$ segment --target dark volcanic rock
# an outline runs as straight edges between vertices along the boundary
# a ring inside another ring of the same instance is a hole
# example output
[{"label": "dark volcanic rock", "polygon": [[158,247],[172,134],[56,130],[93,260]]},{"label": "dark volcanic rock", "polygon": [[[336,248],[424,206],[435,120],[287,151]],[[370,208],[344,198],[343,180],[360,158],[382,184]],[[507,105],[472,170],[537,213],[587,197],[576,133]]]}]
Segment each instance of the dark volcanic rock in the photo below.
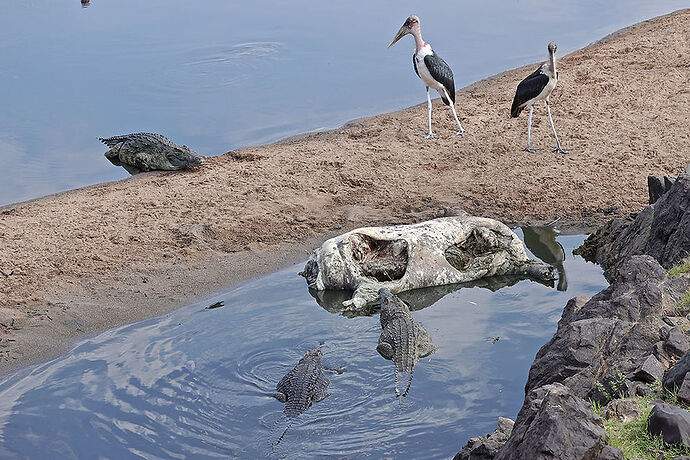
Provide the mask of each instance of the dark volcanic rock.
[{"label": "dark volcanic rock", "polygon": [[677,398],[681,401],[686,403],[690,403],[690,375],[686,374],[686,375],[677,393]]},{"label": "dark volcanic rock", "polygon": [[690,175],[681,173],[673,183],[669,180],[670,189],[654,203],[635,216],[624,219],[614,219],[589,237],[576,252],[591,260],[595,260],[605,268],[605,276],[610,280],[615,278],[618,266],[633,255],[646,254],[651,255],[667,270],[682,260],[690,251],[690,213],[687,205],[690,201]]},{"label": "dark volcanic rock", "polygon": [[673,391],[680,388],[686,375],[690,369],[690,353],[686,353],[666,374],[663,380],[663,387],[668,390]]},{"label": "dark volcanic rock", "polygon": [[589,403],[576,396],[566,387],[560,384],[553,384],[538,388],[528,394],[516,420],[512,435],[496,456],[495,460],[516,459],[559,459],[564,460],[573,459],[588,459],[595,460],[605,445],[606,433],[601,419],[594,414]]},{"label": "dark volcanic rock", "polygon": [[634,379],[645,382],[650,383],[654,382],[658,378],[662,378],[666,369],[655,357],[654,355],[650,355],[642,359],[641,363],[633,373]]},{"label": "dark volcanic rock", "polygon": [[512,420],[502,417],[498,417],[498,426],[495,431],[486,437],[471,438],[461,451],[454,456],[453,460],[493,460],[496,455],[509,437],[512,431],[514,424]]},{"label": "dark volcanic rock", "polygon": [[647,179],[648,183],[649,200],[649,204],[653,204],[667,191],[665,186],[665,182],[663,178],[658,176],[649,175]]},{"label": "dark volcanic rock", "polygon": [[690,447],[690,413],[678,407],[664,403],[660,403],[653,408],[649,416],[648,423],[648,430],[651,434],[656,436],[661,435],[666,443],[673,444],[683,444]]},{"label": "dark volcanic rock", "polygon": [[[690,287],[690,280],[683,277],[672,277],[650,256],[635,256],[621,267],[620,274],[613,284],[580,307],[576,301],[569,302],[553,338],[540,349],[530,370],[525,393],[547,384],[558,382],[568,386],[575,395],[600,401],[606,401],[623,390],[624,383],[620,376],[629,375],[641,365],[640,358],[649,356],[655,344],[663,340],[662,326],[668,327],[661,318],[674,310],[677,301]],[[599,382],[606,387],[606,395],[595,388],[595,382]],[[649,375],[659,375],[657,369]]]},{"label": "dark volcanic rock", "polygon": [[596,460],[624,460],[623,454],[621,450],[613,446],[607,445],[602,450],[598,456]]},{"label": "dark volcanic rock", "polygon": [[670,330],[667,338],[664,344],[664,347],[667,352],[678,357],[685,355],[690,349],[690,341],[681,326],[675,326]]}]

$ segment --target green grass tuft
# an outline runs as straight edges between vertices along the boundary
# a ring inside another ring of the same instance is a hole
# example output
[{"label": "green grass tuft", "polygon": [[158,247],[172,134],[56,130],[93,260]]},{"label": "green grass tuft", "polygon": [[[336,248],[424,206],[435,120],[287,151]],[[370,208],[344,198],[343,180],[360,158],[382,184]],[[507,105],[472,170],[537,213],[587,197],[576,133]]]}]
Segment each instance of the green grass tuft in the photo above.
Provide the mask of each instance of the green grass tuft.
[{"label": "green grass tuft", "polygon": [[686,313],[690,310],[690,291],[689,291],[685,293],[676,306],[677,310],[681,312]]},{"label": "green grass tuft", "polygon": [[690,259],[685,259],[679,264],[675,266],[668,270],[668,274],[673,276],[677,276],[684,273],[690,273]]},{"label": "green grass tuft", "polygon": [[[622,451],[626,459],[635,458],[671,460],[677,456],[690,455],[690,448],[674,445],[666,445],[661,438],[652,436],[647,430],[647,419],[659,395],[654,393],[645,397],[630,398],[638,402],[640,416],[635,419],[624,424],[615,420],[605,420],[606,409],[595,402],[591,402],[593,410],[602,420],[609,438],[608,444],[618,448]],[[687,410],[687,406],[678,401],[675,393],[666,391],[663,398],[666,402],[683,407]],[[653,384],[650,386],[658,386]]]}]

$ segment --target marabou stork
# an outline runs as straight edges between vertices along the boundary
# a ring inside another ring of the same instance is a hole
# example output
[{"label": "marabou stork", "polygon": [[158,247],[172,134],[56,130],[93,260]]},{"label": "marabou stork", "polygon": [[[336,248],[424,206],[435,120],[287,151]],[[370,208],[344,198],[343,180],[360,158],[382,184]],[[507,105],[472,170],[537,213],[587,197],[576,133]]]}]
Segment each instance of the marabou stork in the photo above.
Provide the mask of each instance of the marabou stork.
[{"label": "marabou stork", "polygon": [[553,152],[567,153],[560,145],[551,115],[549,103],[549,97],[556,86],[558,79],[558,73],[556,69],[556,54],[557,46],[555,42],[550,42],[548,45],[549,61],[543,64],[534,72],[519,83],[514,98],[511,110],[511,117],[516,118],[525,107],[529,106],[530,110],[528,118],[528,134],[527,145],[524,150],[530,152],[536,151],[530,145],[532,114],[533,116],[534,105],[537,101],[544,100],[546,105],[548,117],[557,145]]},{"label": "marabou stork", "polygon": [[428,117],[429,133],[424,137],[429,138],[434,137],[431,124],[432,103],[429,91],[430,87],[438,91],[443,102],[450,107],[459,129],[456,135],[464,135],[464,131],[459,121],[454,107],[455,99],[455,90],[452,70],[449,65],[432,50],[431,45],[423,41],[420,28],[420,22],[417,16],[411,15],[404,23],[388,46],[389,48],[404,36],[410,33],[415,38],[416,50],[412,58],[414,69],[419,78],[423,80],[426,86],[428,106]]}]

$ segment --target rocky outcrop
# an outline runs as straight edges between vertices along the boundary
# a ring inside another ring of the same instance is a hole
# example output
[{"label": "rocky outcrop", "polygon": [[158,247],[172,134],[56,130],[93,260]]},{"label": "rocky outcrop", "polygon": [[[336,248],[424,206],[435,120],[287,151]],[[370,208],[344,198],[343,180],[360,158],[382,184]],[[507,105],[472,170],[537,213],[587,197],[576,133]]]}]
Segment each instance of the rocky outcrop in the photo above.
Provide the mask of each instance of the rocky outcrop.
[{"label": "rocky outcrop", "polygon": [[555,270],[550,266],[528,258],[522,242],[508,227],[496,220],[471,216],[464,213],[455,217],[440,218],[419,224],[360,228],[328,240],[312,254],[301,275],[305,277],[311,290],[345,290],[354,291],[352,298],[344,302],[344,306],[357,310],[378,299],[378,291],[385,287],[395,294],[404,291],[426,287],[468,282],[496,275],[521,275],[539,280],[555,280]]},{"label": "rocky outcrop", "polygon": [[494,458],[498,460],[519,459],[557,459],[566,460],[597,459],[605,444],[606,434],[602,421],[593,411],[589,403],[573,394],[568,387],[557,383],[543,386],[529,392],[515,422],[510,438]]},{"label": "rocky outcrop", "polygon": [[612,285],[582,305],[582,300],[574,299],[567,304],[554,337],[540,349],[530,370],[526,390],[528,392],[547,384],[558,382],[568,386],[575,395],[604,402],[622,389],[625,378],[649,382],[662,375],[666,368],[653,354],[654,346],[660,342],[664,345],[669,338],[671,328],[661,319],[667,314],[674,311],[678,300],[690,287],[690,280],[682,277],[672,277],[650,256],[635,256],[621,267],[620,274]]},{"label": "rocky outcrop", "polygon": [[690,200],[690,174],[682,174],[672,183],[668,182],[669,189],[657,201],[640,212],[624,219],[614,219],[589,237],[582,246],[575,251],[587,259],[601,264],[605,269],[605,275],[609,281],[614,279],[621,264],[634,255],[647,254],[656,259],[666,270],[679,262],[690,253],[690,213],[687,204]]},{"label": "rocky outcrop", "polygon": [[513,420],[499,416],[498,421],[498,425],[495,431],[485,437],[481,437],[471,438],[463,448],[454,456],[453,460],[490,460],[495,457],[511,435],[514,424]]},{"label": "rocky outcrop", "polygon": [[[601,421],[591,410],[590,399],[604,404],[610,400],[624,395],[645,396],[652,392],[647,384],[663,376],[670,363],[677,359],[684,348],[687,337],[681,326],[682,318],[675,317],[677,302],[690,287],[690,278],[670,276],[653,257],[643,255],[632,257],[623,263],[613,284],[590,299],[575,297],[567,303],[553,338],[541,348],[530,370],[526,388],[526,398],[509,439],[494,458],[498,459],[527,458],[570,458],[611,459],[622,458],[620,451],[609,447],[604,449],[605,437]],[[616,401],[607,408],[608,417],[625,421],[635,416],[636,410],[633,403]],[[679,388],[690,368],[689,352],[666,375],[664,386],[677,382]]]}]

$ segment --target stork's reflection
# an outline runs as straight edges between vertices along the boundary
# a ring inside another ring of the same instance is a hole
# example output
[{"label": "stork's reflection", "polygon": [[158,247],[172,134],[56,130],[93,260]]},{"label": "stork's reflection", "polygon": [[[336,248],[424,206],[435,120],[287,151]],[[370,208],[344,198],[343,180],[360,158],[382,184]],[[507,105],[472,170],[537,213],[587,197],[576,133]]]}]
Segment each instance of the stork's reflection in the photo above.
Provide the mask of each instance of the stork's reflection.
[{"label": "stork's reflection", "polygon": [[560,234],[552,227],[525,226],[520,228],[523,230],[524,242],[528,249],[538,258],[544,262],[553,266],[557,269],[558,277],[557,290],[562,291],[567,291],[567,280],[564,266],[565,256],[565,252],[562,245],[556,239]]}]

